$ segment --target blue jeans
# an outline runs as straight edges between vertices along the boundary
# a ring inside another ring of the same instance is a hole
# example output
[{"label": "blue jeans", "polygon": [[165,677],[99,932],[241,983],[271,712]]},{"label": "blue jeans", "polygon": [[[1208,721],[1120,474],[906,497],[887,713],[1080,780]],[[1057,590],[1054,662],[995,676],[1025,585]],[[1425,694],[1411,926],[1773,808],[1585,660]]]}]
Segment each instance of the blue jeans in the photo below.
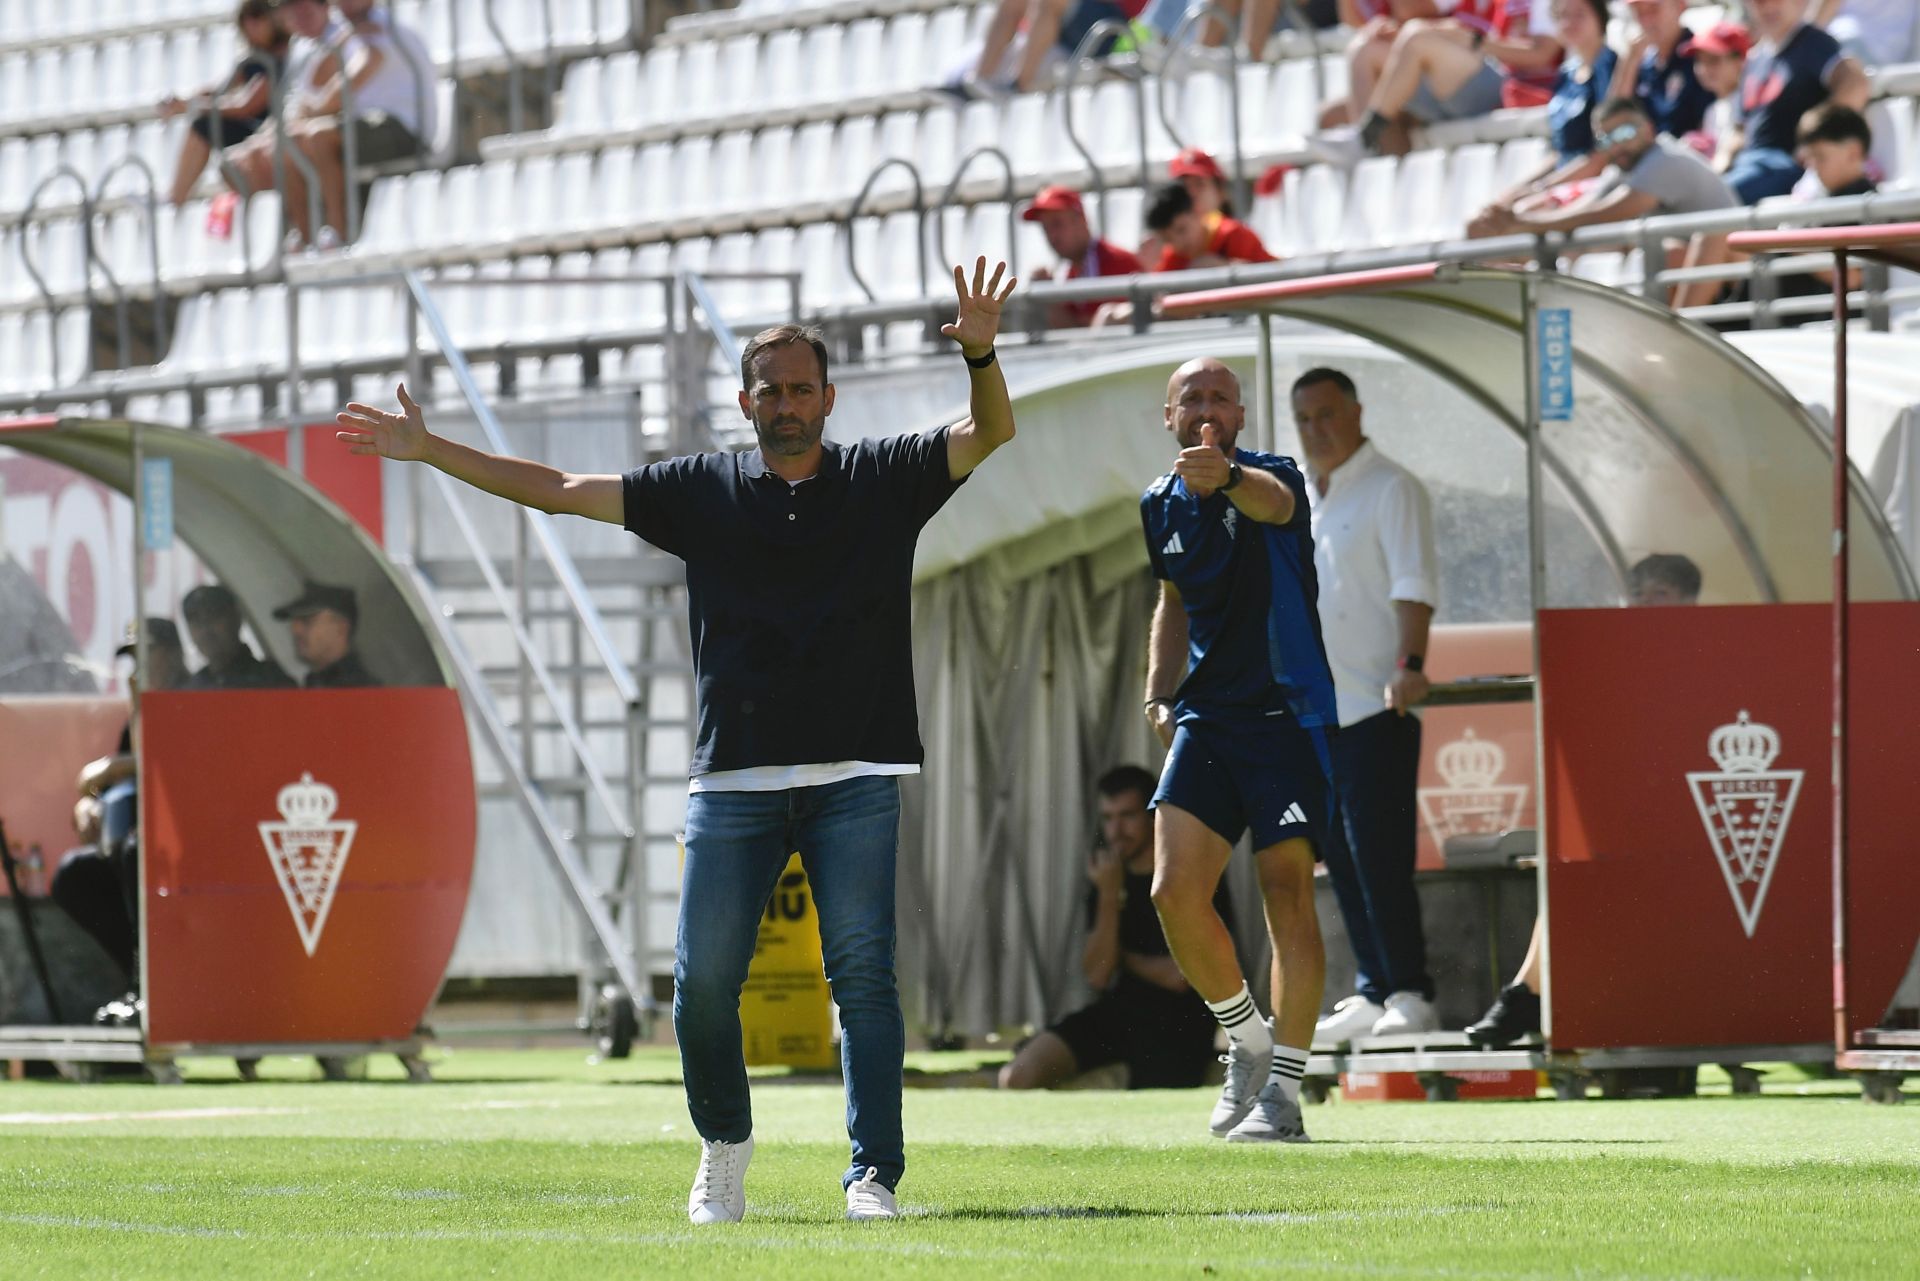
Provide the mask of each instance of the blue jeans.
[{"label": "blue jeans", "polygon": [[895,1187],[904,1169],[901,1111],[904,1026],[895,979],[895,869],[900,808],[898,781],[892,777],[864,777],[818,787],[762,792],[699,792],[689,797],[682,892],[676,940],[674,1019],[690,1113],[697,1132],[707,1140],[743,1142],[753,1131],[738,1001],[753,953],[761,917],[792,852],[800,854],[818,910],[825,974],[840,1012],[851,1165],[842,1182],[849,1185],[873,1166],[888,1189]]},{"label": "blue jeans", "polygon": [[1414,879],[1417,835],[1416,791],[1421,739],[1420,719],[1386,711],[1341,729],[1332,741],[1338,809],[1323,858],[1357,962],[1356,991],[1377,1004],[1396,991],[1414,991],[1431,1000],[1435,990],[1427,971],[1423,921]]}]

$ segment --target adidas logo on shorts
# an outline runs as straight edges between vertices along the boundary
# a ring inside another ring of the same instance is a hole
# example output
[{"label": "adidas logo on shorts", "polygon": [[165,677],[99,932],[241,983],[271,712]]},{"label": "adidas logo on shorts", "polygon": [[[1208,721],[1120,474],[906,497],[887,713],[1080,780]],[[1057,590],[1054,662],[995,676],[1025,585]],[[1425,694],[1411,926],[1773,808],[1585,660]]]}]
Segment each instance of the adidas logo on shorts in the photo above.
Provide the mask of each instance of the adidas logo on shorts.
[{"label": "adidas logo on shorts", "polygon": [[1282,823],[1299,823],[1304,824],[1308,822],[1307,818],[1301,806],[1296,802],[1288,806],[1282,817]]}]

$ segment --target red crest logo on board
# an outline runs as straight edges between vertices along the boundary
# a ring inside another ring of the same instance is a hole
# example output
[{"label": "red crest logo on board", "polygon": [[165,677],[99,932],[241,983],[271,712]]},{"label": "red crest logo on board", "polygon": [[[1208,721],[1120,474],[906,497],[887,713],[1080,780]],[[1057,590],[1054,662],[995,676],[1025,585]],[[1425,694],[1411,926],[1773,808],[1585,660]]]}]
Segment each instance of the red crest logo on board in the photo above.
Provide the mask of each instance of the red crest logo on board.
[{"label": "red crest logo on board", "polygon": [[311,958],[318,946],[357,828],[355,820],[332,820],[339,803],[334,788],[315,781],[311,773],[303,772],[300,780],[281,789],[276,799],[283,821],[258,823],[259,831],[307,955]]},{"label": "red crest logo on board", "polygon": [[1716,772],[1689,772],[1686,778],[1746,936],[1753,937],[1805,772],[1770,769],[1780,750],[1779,734],[1771,727],[1751,722],[1748,711],[1741,710],[1735,723],[1719,727],[1710,735],[1708,752],[1720,769]]}]

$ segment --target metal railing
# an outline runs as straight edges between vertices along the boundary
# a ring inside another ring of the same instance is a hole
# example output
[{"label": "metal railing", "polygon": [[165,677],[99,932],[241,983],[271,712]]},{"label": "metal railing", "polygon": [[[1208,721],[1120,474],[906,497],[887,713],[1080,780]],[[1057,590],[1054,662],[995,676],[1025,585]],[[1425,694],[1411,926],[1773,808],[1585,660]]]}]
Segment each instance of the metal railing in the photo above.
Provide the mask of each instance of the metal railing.
[{"label": "metal railing", "polygon": [[[30,194],[25,207],[20,246],[22,263],[45,304],[48,320],[51,377],[57,382],[60,377],[58,308],[56,298],[29,246],[34,243],[32,233],[37,226],[45,234],[44,226],[35,222],[32,217],[46,189],[63,180],[71,180],[80,191],[80,233],[82,242],[81,279],[84,302],[90,317],[93,307],[92,267],[96,260],[93,239],[92,195],[83,176],[70,165],[61,164],[42,178]],[[90,358],[86,363],[91,371],[92,363]],[[111,271],[104,272],[112,280]]]},{"label": "metal railing", "polygon": [[967,172],[975,160],[988,156],[999,161],[1003,172],[1003,181],[1000,198],[1007,207],[1009,257],[1008,262],[1010,275],[1018,277],[1018,223],[1014,205],[1017,188],[1017,175],[1011,159],[1000,147],[984,144],[967,153],[958,161],[953,175],[933,211],[936,259],[944,266],[952,266],[956,260],[948,256],[944,213],[951,205]]},{"label": "metal railing", "polygon": [[929,283],[926,228],[927,210],[924,197],[924,186],[919,168],[912,162],[902,157],[892,157],[880,162],[869,174],[842,221],[847,234],[847,263],[849,272],[854,282],[871,301],[877,296],[859,269],[855,232],[855,224],[881,175],[896,167],[905,169],[912,180],[913,201],[912,208],[915,215],[919,276],[923,288]]},{"label": "metal railing", "polygon": [[[1080,135],[1074,109],[1075,93],[1081,74],[1086,67],[1104,65],[1102,54],[1095,52],[1103,40],[1110,41],[1128,33],[1130,25],[1117,19],[1105,18],[1093,24],[1074,50],[1061,83],[1063,122],[1069,142],[1087,165],[1101,221],[1105,221],[1107,213],[1103,169]],[[1147,107],[1143,77],[1132,77],[1135,94],[1139,182],[1144,185],[1148,180]]]}]

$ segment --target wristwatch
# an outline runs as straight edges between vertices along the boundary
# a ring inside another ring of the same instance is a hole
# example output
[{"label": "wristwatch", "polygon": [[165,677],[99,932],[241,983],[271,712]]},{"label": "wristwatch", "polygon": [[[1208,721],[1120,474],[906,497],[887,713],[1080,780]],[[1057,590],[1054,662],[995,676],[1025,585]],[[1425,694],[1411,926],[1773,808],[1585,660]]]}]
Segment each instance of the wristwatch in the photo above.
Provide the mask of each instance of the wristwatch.
[{"label": "wristwatch", "polygon": [[1399,668],[1417,673],[1423,673],[1424,665],[1424,656],[1419,654],[1408,654],[1399,659],[1397,664]]},{"label": "wristwatch", "polygon": [[1243,469],[1237,461],[1230,461],[1228,479],[1220,488],[1221,492],[1231,491],[1241,482],[1243,475]]},{"label": "wristwatch", "polygon": [[979,358],[963,355],[964,362],[971,368],[976,369],[983,369],[993,364],[997,358],[996,349],[991,346],[986,353]]}]

